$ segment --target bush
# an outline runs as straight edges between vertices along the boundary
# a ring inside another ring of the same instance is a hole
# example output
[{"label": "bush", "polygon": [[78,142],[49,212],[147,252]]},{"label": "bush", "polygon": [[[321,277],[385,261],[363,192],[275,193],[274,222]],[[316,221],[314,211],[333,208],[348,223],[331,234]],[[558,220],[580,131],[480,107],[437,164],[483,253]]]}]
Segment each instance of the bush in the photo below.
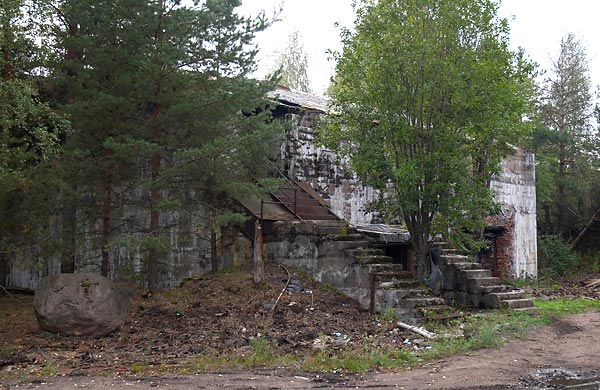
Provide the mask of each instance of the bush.
[{"label": "bush", "polygon": [[569,244],[564,241],[556,234],[542,235],[538,240],[538,262],[540,270],[545,274],[563,276],[575,270],[580,260],[578,255],[572,252]]}]

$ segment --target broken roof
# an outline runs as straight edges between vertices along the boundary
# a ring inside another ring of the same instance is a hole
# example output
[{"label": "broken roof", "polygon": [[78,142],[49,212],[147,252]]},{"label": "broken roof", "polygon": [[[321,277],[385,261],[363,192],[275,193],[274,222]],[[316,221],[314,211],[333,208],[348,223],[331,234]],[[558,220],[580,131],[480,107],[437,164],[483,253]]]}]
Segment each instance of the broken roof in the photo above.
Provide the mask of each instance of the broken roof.
[{"label": "broken roof", "polygon": [[405,244],[410,241],[410,234],[406,229],[402,229],[397,227],[384,224],[364,224],[355,226],[357,231],[378,237],[379,241],[385,243],[400,243]]},{"label": "broken roof", "polygon": [[328,111],[328,101],[323,97],[299,91],[297,91],[285,86],[278,85],[275,91],[267,92],[267,97],[271,99],[276,99],[281,103],[291,106],[302,108],[311,109],[323,112]]}]

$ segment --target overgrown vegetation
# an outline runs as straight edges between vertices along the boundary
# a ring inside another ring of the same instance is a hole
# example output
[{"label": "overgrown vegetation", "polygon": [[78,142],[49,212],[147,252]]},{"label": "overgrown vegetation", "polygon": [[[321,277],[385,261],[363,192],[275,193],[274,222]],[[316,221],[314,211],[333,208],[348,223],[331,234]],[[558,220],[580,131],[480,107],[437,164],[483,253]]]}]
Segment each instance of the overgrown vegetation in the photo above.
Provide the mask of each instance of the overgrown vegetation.
[{"label": "overgrown vegetation", "polygon": [[434,0],[356,1],[357,17],[354,28],[342,33],[343,52],[336,54],[336,74],[330,87],[332,114],[323,119],[322,138],[327,145],[348,158],[352,168],[365,183],[382,192],[375,207],[388,223],[402,221],[408,227],[414,252],[416,274],[420,279],[425,273],[429,237],[439,233],[449,234],[452,240],[477,249],[482,243],[468,233],[482,231],[485,226],[484,217],[495,211],[489,183],[492,174],[497,171],[501,158],[510,152],[507,144],[518,144],[528,133],[528,123],[521,119],[530,114],[533,93],[532,66],[521,53],[509,51],[507,21],[498,16],[497,4],[490,0],[464,0],[449,2]]},{"label": "overgrown vegetation", "polygon": [[[542,287],[536,283],[529,288],[545,290],[540,296],[558,297],[557,299],[535,300],[535,311],[500,310],[481,312],[462,310],[443,311],[446,323],[440,322],[438,312],[422,325],[437,336],[433,340],[397,328],[398,313],[390,309],[372,316],[351,305],[349,300],[316,284],[309,286],[311,293],[303,292],[284,296],[276,313],[271,313],[271,305],[283,287],[277,268],[270,269],[270,278],[259,288],[250,289],[251,278],[241,267],[228,272],[221,272],[213,277],[190,280],[182,288],[169,291],[150,298],[140,298],[130,320],[118,334],[99,340],[60,340],[65,347],[64,355],[56,346],[57,340],[54,336],[39,334],[31,308],[32,296],[18,297],[19,302],[6,296],[0,297],[0,363],[24,359],[23,368],[31,374],[51,376],[72,369],[87,352],[101,351],[107,360],[95,363],[108,372],[112,370],[139,376],[210,372],[274,367],[313,372],[359,373],[371,370],[395,370],[482,348],[497,348],[512,340],[525,337],[535,327],[548,324],[566,315],[580,313],[587,310],[600,310],[600,301],[585,298],[567,299],[560,296],[595,295],[566,283]],[[38,360],[38,347],[43,351],[52,347],[52,362]],[[27,357],[28,345],[37,345],[32,350],[37,359]],[[13,375],[22,371],[15,369],[0,375]],[[119,358],[119,368],[112,367],[115,357]],[[333,329],[343,332],[342,336],[332,334]],[[181,353],[193,346],[193,353]],[[305,280],[300,274],[294,274],[294,278]],[[112,349],[119,344],[119,354]],[[18,336],[10,335],[11,330],[18,332]]]},{"label": "overgrown vegetation", "polygon": [[547,234],[538,238],[538,264],[541,274],[548,276],[563,276],[570,272],[574,272],[580,260],[579,256],[575,253],[571,251],[570,245],[563,240],[558,234]]}]

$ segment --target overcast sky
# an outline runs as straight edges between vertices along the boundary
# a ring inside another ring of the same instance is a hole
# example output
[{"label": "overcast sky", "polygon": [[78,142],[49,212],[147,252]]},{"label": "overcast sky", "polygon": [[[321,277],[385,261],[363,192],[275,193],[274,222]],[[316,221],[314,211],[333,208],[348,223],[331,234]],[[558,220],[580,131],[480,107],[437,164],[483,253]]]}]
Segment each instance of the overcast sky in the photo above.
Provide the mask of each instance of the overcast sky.
[{"label": "overcast sky", "polygon": [[[339,28],[335,24],[347,27],[353,26],[354,16],[350,0],[242,0],[241,14],[255,14],[264,8],[269,16],[282,5],[281,20],[266,31],[259,34],[256,41],[260,49],[258,76],[262,76],[273,68],[277,51],[285,48],[289,35],[296,30],[300,32],[309,61],[308,73],[314,92],[321,93],[327,88],[334,66],[328,59],[327,50],[341,50]],[[594,90],[600,83],[600,31],[599,22],[600,0],[503,0],[499,15],[509,19],[511,27],[511,42],[514,48],[523,47],[530,58],[539,64],[541,69],[550,69],[551,60],[558,57],[560,38],[569,32],[573,32],[584,44],[587,51]]]}]

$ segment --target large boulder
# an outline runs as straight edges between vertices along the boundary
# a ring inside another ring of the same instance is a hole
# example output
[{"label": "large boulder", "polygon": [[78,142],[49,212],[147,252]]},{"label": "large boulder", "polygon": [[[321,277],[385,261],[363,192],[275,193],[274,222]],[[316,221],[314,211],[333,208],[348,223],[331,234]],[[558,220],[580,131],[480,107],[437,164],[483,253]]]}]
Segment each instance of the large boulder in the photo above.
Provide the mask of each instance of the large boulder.
[{"label": "large boulder", "polygon": [[129,298],[122,289],[116,286],[108,279],[100,275],[87,273],[78,274],[60,274],[47,276],[40,281],[35,291],[34,304],[34,311],[39,324],[42,329],[50,332],[68,336],[80,336],[103,337],[115,331],[125,320],[128,316],[131,306]]}]

